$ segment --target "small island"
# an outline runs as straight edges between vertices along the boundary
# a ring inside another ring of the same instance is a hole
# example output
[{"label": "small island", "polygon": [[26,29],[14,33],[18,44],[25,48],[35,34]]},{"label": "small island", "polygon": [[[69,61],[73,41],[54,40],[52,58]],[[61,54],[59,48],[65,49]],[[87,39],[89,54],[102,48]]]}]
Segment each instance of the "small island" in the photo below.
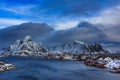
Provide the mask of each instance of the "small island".
[{"label": "small island", "polygon": [[0,72],[2,72],[10,70],[16,68],[16,66],[12,64],[4,62],[1,62],[0,60]]}]

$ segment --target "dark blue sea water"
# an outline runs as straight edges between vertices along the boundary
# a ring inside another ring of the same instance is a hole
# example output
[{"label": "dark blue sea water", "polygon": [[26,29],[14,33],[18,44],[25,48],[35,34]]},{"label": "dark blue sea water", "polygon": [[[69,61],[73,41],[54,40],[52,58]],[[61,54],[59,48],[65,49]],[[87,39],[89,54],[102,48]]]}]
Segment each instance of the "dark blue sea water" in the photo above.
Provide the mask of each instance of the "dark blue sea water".
[{"label": "dark blue sea water", "polygon": [[67,61],[51,59],[45,59],[38,57],[8,57],[4,58],[1,58],[0,61],[2,61],[9,62],[18,66],[20,66],[17,68],[6,72],[0,73],[0,80],[120,80],[120,74],[117,74],[111,73],[108,71],[103,69],[99,69],[94,67],[90,67],[83,64],[81,63],[83,62],[73,61]]}]

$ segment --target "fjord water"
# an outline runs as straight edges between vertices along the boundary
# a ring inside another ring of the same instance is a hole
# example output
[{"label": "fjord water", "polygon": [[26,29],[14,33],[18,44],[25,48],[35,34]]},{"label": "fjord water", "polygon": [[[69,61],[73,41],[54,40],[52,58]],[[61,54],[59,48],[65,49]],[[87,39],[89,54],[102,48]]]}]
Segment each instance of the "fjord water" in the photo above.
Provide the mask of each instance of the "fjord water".
[{"label": "fjord water", "polygon": [[120,80],[120,75],[118,74],[111,73],[106,70],[102,69],[99,69],[94,67],[90,67],[85,65],[81,62],[75,61],[60,60],[52,59],[45,59],[38,57],[4,57],[6,58],[1,58],[0,61],[8,62],[14,64],[18,66],[18,68],[5,72],[0,73],[0,80]]}]

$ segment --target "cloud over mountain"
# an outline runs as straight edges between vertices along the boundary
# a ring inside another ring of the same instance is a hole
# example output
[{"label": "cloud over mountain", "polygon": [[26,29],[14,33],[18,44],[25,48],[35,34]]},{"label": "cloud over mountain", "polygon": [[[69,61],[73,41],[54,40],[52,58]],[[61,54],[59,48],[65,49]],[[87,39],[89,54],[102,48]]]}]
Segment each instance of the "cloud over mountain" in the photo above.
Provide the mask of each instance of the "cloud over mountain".
[{"label": "cloud over mountain", "polygon": [[13,42],[14,41],[19,38],[26,37],[24,36],[29,35],[37,40],[41,38],[47,34],[48,34],[52,31],[54,30],[50,27],[48,27],[50,26],[45,23],[40,23],[42,24],[36,23],[23,23],[23,24],[10,27],[3,29],[0,30],[0,44],[3,45],[7,45],[5,44],[9,45],[8,44]]},{"label": "cloud over mountain", "polygon": [[[105,29],[100,29],[100,26],[102,27],[103,25],[95,25],[85,21],[84,22],[80,22],[76,27],[70,29],[62,30],[55,30],[45,23],[25,23],[18,25],[10,27],[3,29],[0,30],[0,42],[1,46],[0,47],[5,47],[14,42],[15,40],[20,38],[20,39],[26,36],[26,35],[30,35],[35,40],[39,42],[41,42],[46,45],[49,46],[53,46],[69,42],[77,40],[82,41],[88,43],[108,43],[108,46],[106,45],[103,46],[107,47],[111,47],[110,48],[114,46],[114,48],[118,48],[120,45],[119,46],[120,41],[118,40],[120,40],[118,36],[119,36],[119,26],[117,26],[113,28],[109,28],[104,30]],[[113,45],[109,45],[110,42]],[[115,35],[117,36],[114,36]],[[118,46],[115,46],[116,45]]]},{"label": "cloud over mountain", "polygon": [[97,27],[96,26],[91,24],[87,22],[83,22],[79,23],[77,27],[65,30],[61,30],[53,32],[50,37],[49,35],[46,40],[45,38],[46,42],[52,43],[50,44],[55,44],[68,42],[71,41],[78,40],[86,42],[101,42],[106,40],[106,36],[101,30],[97,29]]}]

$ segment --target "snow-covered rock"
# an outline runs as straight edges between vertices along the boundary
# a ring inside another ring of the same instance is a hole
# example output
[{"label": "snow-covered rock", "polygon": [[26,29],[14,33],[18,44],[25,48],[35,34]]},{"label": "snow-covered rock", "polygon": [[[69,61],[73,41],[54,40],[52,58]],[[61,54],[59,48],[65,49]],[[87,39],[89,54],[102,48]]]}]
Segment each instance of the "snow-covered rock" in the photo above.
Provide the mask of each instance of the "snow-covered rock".
[{"label": "snow-covered rock", "polygon": [[105,63],[106,62],[109,62],[113,60],[111,59],[113,58],[108,57],[104,58]]},{"label": "snow-covered rock", "polygon": [[116,68],[120,68],[120,60],[112,60],[108,62],[105,66],[110,69]]},{"label": "snow-covered rock", "polygon": [[0,61],[0,72],[2,72],[16,68],[16,66],[15,65],[3,62]]},{"label": "snow-covered rock", "polygon": [[59,51],[49,51],[49,54],[54,54],[63,55],[63,53]]},{"label": "snow-covered rock", "polygon": [[82,55],[81,58],[81,60],[85,60],[87,57],[88,56]]},{"label": "snow-covered rock", "polygon": [[4,52],[2,53],[5,54],[9,55],[22,56],[39,56],[43,53],[47,53],[48,51],[48,49],[43,46],[43,45],[36,42],[32,40],[33,39],[29,36],[27,36],[22,40],[18,39],[14,44],[10,45],[10,47]]},{"label": "snow-covered rock", "polygon": [[104,59],[103,58],[99,58],[98,61],[104,61]]},{"label": "snow-covered rock", "polygon": [[88,44],[84,42],[79,41],[76,41],[68,43],[61,45],[56,46],[50,50],[55,51],[59,51],[63,53],[75,54],[79,54],[90,53],[95,53],[104,52],[104,50],[100,44]]},{"label": "snow-covered rock", "polygon": [[66,54],[65,56],[64,54],[64,59],[67,60],[73,60],[73,55],[70,55]]}]

